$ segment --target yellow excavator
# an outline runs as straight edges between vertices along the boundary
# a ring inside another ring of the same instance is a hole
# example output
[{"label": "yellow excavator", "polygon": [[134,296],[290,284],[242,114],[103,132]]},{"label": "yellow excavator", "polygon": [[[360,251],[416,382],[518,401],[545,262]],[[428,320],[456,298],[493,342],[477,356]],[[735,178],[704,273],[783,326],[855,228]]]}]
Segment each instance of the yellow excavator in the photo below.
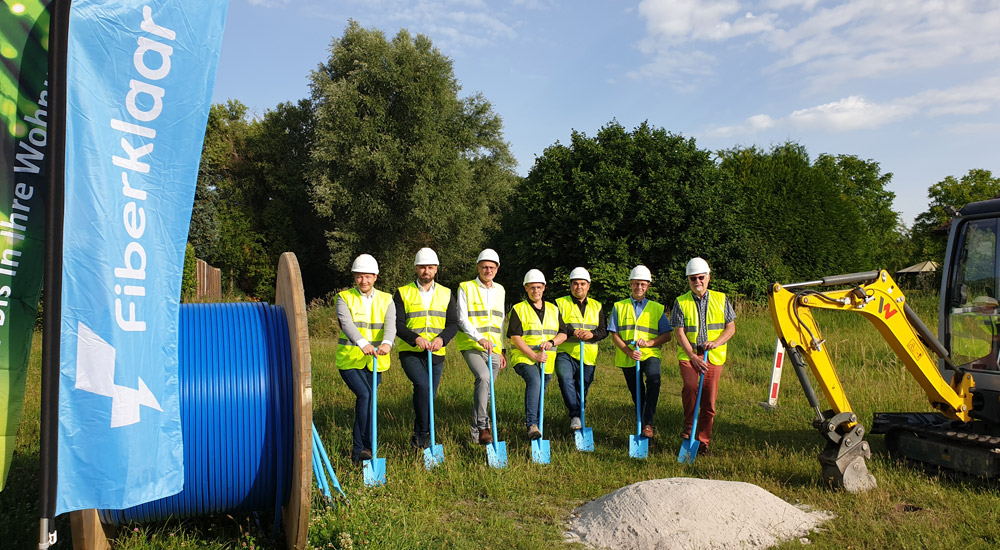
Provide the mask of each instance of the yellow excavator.
[{"label": "yellow excavator", "polygon": [[[987,478],[1000,478],[1000,334],[1000,309],[996,298],[1000,292],[1000,199],[967,204],[952,220],[942,277],[937,338],[908,305],[905,296],[888,272],[883,270],[832,276],[812,281],[787,284],[774,283],[769,290],[769,306],[773,323],[808,401],[816,413],[813,424],[827,443],[819,458],[824,478],[852,492],[866,491],[877,486],[865,463],[872,454],[864,431],[839,379],[811,310],[820,309],[859,313],[870,320],[926,394],[933,412],[913,413],[874,413],[872,433],[883,433],[889,452],[913,462]],[[823,409],[805,368],[810,368],[831,409]]]}]

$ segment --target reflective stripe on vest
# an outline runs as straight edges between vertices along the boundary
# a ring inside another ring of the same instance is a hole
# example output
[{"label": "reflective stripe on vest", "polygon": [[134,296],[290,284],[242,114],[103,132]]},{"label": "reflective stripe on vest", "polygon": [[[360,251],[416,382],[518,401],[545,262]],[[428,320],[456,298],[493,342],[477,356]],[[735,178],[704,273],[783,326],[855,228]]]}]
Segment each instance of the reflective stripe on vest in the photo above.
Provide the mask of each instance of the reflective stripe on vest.
[{"label": "reflective stripe on vest", "polygon": [[[582,315],[576,300],[571,296],[564,296],[556,300],[556,305],[560,313],[561,318],[567,330],[570,335],[566,341],[558,347],[558,351],[567,353],[577,361],[580,361],[580,340],[572,335],[573,331],[580,329],[592,331],[597,329],[599,325],[599,316],[601,304],[597,301],[588,297],[585,311]],[[598,344],[584,342],[584,364],[589,365],[595,365],[598,352]]]},{"label": "reflective stripe on vest", "polygon": [[[659,336],[659,323],[664,311],[664,305],[649,299],[637,320],[633,303],[629,297],[614,304],[618,325],[618,336],[627,344],[637,339],[652,340]],[[622,368],[635,366],[635,361],[628,357],[616,346],[615,365]],[[641,354],[640,362],[652,357],[661,358],[662,354],[659,346],[654,348],[640,348]]]},{"label": "reflective stripe on vest", "polygon": [[[385,317],[388,307],[393,302],[390,294],[374,289],[370,310],[364,307],[361,295],[357,288],[341,291],[336,298],[345,302],[350,310],[353,322],[356,327],[364,338],[377,347],[383,339]],[[341,370],[356,369],[371,369],[372,362],[371,357],[366,356],[357,344],[349,339],[341,329],[339,336],[335,359],[337,368]],[[379,372],[387,370],[390,366],[390,355],[379,356],[378,362]]]},{"label": "reflective stripe on vest", "polygon": [[[397,312],[397,316],[404,315],[406,326],[426,339],[432,341],[444,330],[446,325],[447,307],[451,297],[451,290],[435,282],[430,303],[428,309],[424,309],[423,300],[416,282],[398,288],[404,306],[405,312]],[[420,352],[425,351],[416,346],[412,346],[400,339],[398,346],[398,351]],[[444,356],[446,351],[443,347],[433,355]]]},{"label": "reflective stripe on vest", "polygon": [[[707,339],[711,341],[719,337],[725,328],[725,312],[726,294],[709,290],[706,318]],[[698,307],[691,291],[677,298],[678,303],[684,316],[684,331],[689,342],[696,348],[697,342],[699,323]],[[726,344],[708,351],[708,359],[711,364],[718,365],[724,364],[726,357]],[[690,357],[684,351],[682,347],[678,342],[678,359],[682,361],[689,361]]]},{"label": "reflective stripe on vest", "polygon": [[[494,303],[492,310],[488,309],[482,292],[476,280],[460,283],[459,291],[465,294],[468,317],[470,321],[484,337],[494,345],[494,352],[499,353],[504,349],[503,342],[503,300],[505,292],[502,286],[494,282],[492,289],[494,294],[494,301],[500,304]],[[459,331],[456,338],[459,351],[473,349],[484,352],[484,348],[463,331]]]},{"label": "reflective stripe on vest", "polygon": [[[555,305],[549,302],[544,302],[544,321],[540,320],[536,311],[529,301],[525,300],[515,305],[513,309],[517,314],[521,322],[523,331],[521,337],[527,346],[533,349],[543,342],[552,339],[558,334],[559,326],[559,310]],[[524,354],[515,346],[511,346],[511,364],[515,366],[519,364],[535,364],[534,360]],[[556,350],[552,349],[548,351],[545,366],[545,373],[550,374],[554,372]]]}]

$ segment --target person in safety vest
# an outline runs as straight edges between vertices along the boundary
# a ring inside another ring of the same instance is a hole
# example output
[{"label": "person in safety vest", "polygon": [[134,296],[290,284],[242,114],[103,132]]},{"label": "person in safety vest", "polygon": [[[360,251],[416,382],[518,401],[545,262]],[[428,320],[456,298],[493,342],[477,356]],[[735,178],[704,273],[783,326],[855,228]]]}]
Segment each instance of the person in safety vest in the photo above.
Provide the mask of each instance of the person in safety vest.
[{"label": "person in safety vest", "polygon": [[396,335],[401,341],[398,347],[400,361],[405,374],[413,384],[414,430],[411,439],[411,446],[420,451],[430,445],[430,420],[429,416],[431,383],[429,379],[427,350],[432,351],[433,379],[433,390],[436,397],[445,357],[445,347],[458,332],[458,312],[457,303],[449,289],[435,282],[439,261],[436,252],[429,248],[423,248],[417,252],[414,263],[416,276],[415,282],[398,288],[392,297],[396,311]]},{"label": "person in safety vest", "polygon": [[[581,412],[584,404],[580,402],[580,388],[582,383],[585,399],[594,377],[598,347],[597,342],[605,338],[608,334],[606,318],[602,304],[588,296],[591,283],[589,272],[584,267],[577,267],[570,272],[570,296],[559,297],[555,302],[567,331],[567,340],[558,346],[555,367],[562,396],[570,418],[570,429],[575,430],[582,429]],[[580,380],[580,342],[584,342],[583,353],[583,381]]]},{"label": "person in safety vest", "polygon": [[[608,330],[617,349],[615,355],[615,365],[621,369],[635,406],[637,390],[641,401],[642,436],[649,438],[654,437],[653,421],[660,391],[661,377],[661,346],[671,338],[671,326],[663,305],[645,297],[652,280],[650,269],[643,265],[638,265],[631,270],[629,283],[631,291],[630,297],[615,303],[609,317]],[[635,373],[636,361],[639,361],[640,374],[639,387],[637,389]]]},{"label": "person in safety vest", "polygon": [[505,288],[494,280],[500,264],[499,256],[494,250],[487,248],[480,253],[477,259],[478,278],[460,284],[457,294],[459,331],[456,338],[457,345],[474,376],[473,413],[470,430],[473,441],[485,445],[493,443],[489,412],[490,382],[490,372],[488,358],[492,357],[493,376],[507,365],[503,353],[503,326],[505,313]]},{"label": "person in safety vest", "polygon": [[[709,290],[710,270],[708,263],[699,256],[688,261],[686,272],[690,291],[678,297],[673,304],[671,319],[677,337],[679,366],[683,381],[682,400],[685,418],[682,439],[689,439],[694,417],[694,410],[697,398],[700,374],[705,373],[701,399],[697,438],[700,444],[699,456],[710,456],[712,452],[710,444],[715,414],[719,380],[726,360],[727,343],[735,333],[735,311],[724,293]],[[703,361],[703,354],[708,350],[708,362]]]},{"label": "person in safety vest", "polygon": [[356,286],[337,295],[336,310],[340,331],[336,353],[336,365],[342,378],[356,397],[351,458],[355,464],[372,458],[371,443],[371,409],[372,357],[378,356],[377,384],[382,382],[382,373],[390,367],[390,350],[396,333],[395,322],[396,312],[391,295],[373,288],[379,272],[377,261],[371,255],[363,254],[354,259],[352,271]]},{"label": "person in safety vest", "polygon": [[543,301],[543,295],[546,283],[544,276],[538,269],[530,269],[522,280],[527,295],[526,299],[514,305],[509,314],[507,334],[512,346],[510,362],[514,365],[514,370],[525,380],[525,407],[527,435],[530,440],[540,439],[542,435],[538,427],[539,419],[540,389],[542,370],[538,365],[543,364],[546,387],[555,368],[555,352],[549,352],[567,339],[566,326],[560,317],[558,308],[550,302]]}]

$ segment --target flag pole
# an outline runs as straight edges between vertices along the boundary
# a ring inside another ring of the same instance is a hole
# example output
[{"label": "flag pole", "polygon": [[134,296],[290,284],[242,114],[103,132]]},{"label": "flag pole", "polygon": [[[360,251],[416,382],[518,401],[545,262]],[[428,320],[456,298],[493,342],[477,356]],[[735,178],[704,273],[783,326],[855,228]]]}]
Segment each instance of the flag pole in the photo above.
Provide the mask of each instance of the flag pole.
[{"label": "flag pole", "polygon": [[44,550],[56,543],[55,512],[57,481],[57,454],[59,375],[61,314],[61,293],[64,199],[66,95],[66,67],[69,18],[71,0],[53,0],[50,6],[48,89],[49,93],[49,157],[46,163],[48,186],[45,227],[45,263],[44,278],[45,300],[43,318],[40,427],[39,550]]}]

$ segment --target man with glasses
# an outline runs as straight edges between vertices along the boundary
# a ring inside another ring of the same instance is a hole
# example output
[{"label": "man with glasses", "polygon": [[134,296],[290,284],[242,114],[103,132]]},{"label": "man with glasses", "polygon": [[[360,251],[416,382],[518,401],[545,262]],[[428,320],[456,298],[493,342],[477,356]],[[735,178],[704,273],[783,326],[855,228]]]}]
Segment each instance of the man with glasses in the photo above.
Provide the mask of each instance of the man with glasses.
[{"label": "man with glasses", "polygon": [[507,365],[503,353],[503,336],[502,331],[505,312],[505,288],[494,281],[499,265],[499,255],[492,249],[486,248],[477,257],[478,278],[460,284],[458,292],[458,322],[460,330],[456,338],[457,344],[474,376],[473,415],[470,431],[473,441],[483,445],[492,444],[493,438],[488,411],[490,390],[490,372],[488,359],[491,355],[494,374]]},{"label": "man with glasses", "polygon": [[[671,339],[671,326],[663,305],[645,297],[651,283],[651,272],[645,265],[639,265],[632,269],[629,282],[631,291],[630,297],[615,303],[610,315],[607,328],[617,349],[615,355],[615,365],[622,369],[634,406],[638,390],[642,409],[641,416],[643,427],[641,433],[643,437],[650,438],[654,437],[653,420],[658,400],[661,380],[661,345]],[[640,379],[637,389],[635,370],[637,360],[639,361]]]},{"label": "man with glasses", "polygon": [[[676,299],[672,309],[671,322],[677,337],[679,366],[683,381],[682,400],[685,418],[682,439],[689,439],[694,419],[694,410],[698,394],[700,375],[705,374],[696,436],[701,446],[700,455],[709,457],[712,453],[710,443],[715,414],[715,407],[719,381],[726,357],[726,344],[735,333],[735,313],[725,294],[708,290],[710,279],[710,267],[704,259],[697,257],[687,262],[686,271],[690,291]],[[707,350],[707,363],[703,358]]]}]

